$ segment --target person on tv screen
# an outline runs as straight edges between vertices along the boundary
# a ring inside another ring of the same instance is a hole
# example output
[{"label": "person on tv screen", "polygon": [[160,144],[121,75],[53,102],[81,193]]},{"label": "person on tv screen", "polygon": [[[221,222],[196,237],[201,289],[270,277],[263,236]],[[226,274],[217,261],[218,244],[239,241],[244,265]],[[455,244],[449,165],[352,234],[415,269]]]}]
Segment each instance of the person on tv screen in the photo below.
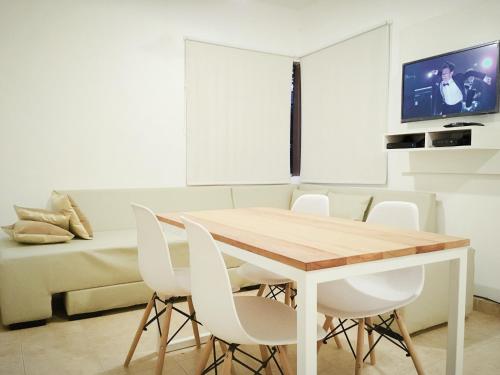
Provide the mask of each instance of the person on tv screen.
[{"label": "person on tv screen", "polygon": [[476,112],[482,110],[485,104],[483,98],[486,83],[483,80],[477,79],[473,76],[471,76],[466,79],[464,84],[466,97],[465,96],[463,111],[470,112]]},{"label": "person on tv screen", "polygon": [[483,73],[471,69],[466,71],[465,73],[455,73],[455,65],[451,62],[447,62],[442,65],[440,72],[434,69],[433,73],[436,77],[433,96],[437,101],[435,106],[437,114],[452,114],[461,112],[467,97],[466,88],[469,78],[473,77],[473,78],[482,80],[486,84],[491,85],[492,78]]}]

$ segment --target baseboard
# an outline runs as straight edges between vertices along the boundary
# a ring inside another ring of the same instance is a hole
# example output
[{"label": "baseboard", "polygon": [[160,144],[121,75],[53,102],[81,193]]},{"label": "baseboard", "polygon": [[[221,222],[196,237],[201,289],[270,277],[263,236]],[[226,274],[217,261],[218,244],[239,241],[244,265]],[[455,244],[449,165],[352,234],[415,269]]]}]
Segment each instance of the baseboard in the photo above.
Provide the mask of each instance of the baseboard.
[{"label": "baseboard", "polygon": [[474,290],[474,295],[494,301],[498,303],[500,303],[500,289],[489,286],[478,284],[476,283],[474,287],[475,291]]},{"label": "baseboard", "polygon": [[481,312],[486,314],[500,316],[500,303],[487,299],[482,297],[474,296],[474,303],[473,307],[474,311],[476,311]]}]

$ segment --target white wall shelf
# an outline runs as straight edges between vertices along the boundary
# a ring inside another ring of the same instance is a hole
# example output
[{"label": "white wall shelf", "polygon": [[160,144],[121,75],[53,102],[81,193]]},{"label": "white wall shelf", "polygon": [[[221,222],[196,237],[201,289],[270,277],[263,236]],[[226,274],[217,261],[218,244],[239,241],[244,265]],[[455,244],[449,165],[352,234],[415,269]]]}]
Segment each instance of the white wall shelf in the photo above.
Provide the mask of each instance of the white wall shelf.
[{"label": "white wall shelf", "polygon": [[[500,150],[500,127],[494,126],[467,126],[469,127],[445,128],[434,128],[422,130],[415,129],[385,134],[384,145],[387,151],[423,152],[424,151],[448,151],[453,150],[457,151],[464,150]],[[432,144],[434,140],[451,138],[463,136],[467,140],[466,145],[443,147],[437,147]],[[388,149],[386,144],[394,142],[401,142],[404,141],[412,141],[419,142],[419,147],[411,148]]]}]

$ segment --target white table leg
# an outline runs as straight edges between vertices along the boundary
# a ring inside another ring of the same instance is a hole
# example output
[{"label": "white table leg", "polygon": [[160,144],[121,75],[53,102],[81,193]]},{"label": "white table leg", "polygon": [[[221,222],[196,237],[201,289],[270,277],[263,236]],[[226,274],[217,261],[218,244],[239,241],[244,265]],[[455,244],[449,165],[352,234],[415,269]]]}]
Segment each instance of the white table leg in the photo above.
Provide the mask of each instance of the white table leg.
[{"label": "white table leg", "polygon": [[305,275],[303,279],[297,281],[298,290],[297,301],[297,333],[298,337],[297,348],[297,375],[315,375],[317,372],[317,355],[316,351],[317,331],[317,285],[315,281]]},{"label": "white table leg", "polygon": [[459,258],[450,261],[449,315],[448,316],[448,343],[447,356],[446,375],[463,375],[463,369],[464,335],[465,308],[466,300],[466,287],[467,265],[467,249],[463,250]]}]

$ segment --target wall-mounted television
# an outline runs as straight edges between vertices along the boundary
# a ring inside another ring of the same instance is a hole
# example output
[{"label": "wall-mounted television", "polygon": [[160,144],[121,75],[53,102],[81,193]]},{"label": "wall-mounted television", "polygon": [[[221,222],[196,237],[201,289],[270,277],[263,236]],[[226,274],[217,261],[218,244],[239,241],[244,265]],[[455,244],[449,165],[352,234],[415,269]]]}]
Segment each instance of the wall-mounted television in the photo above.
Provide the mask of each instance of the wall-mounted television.
[{"label": "wall-mounted television", "polygon": [[408,122],[460,116],[483,114],[498,112],[499,108],[499,41],[494,42],[427,58],[403,64],[401,122]]}]

